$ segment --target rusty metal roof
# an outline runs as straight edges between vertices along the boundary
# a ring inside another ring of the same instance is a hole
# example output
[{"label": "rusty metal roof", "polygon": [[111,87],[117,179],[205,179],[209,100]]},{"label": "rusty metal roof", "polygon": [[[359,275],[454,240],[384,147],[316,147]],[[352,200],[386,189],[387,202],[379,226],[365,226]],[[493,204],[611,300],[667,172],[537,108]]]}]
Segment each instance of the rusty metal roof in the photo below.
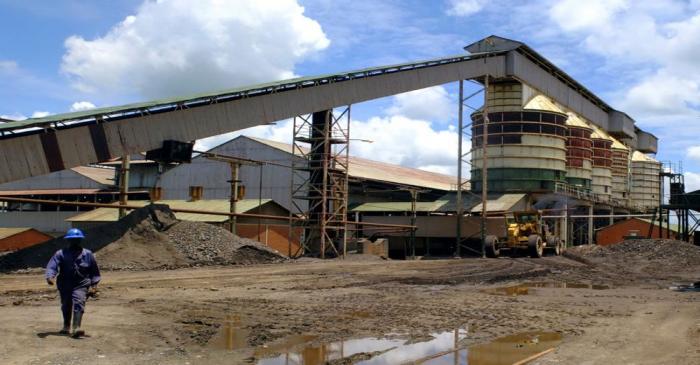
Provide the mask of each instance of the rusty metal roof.
[{"label": "rusty metal roof", "polygon": [[33,228],[27,227],[23,227],[19,228],[0,228],[0,240],[31,230],[33,230]]}]

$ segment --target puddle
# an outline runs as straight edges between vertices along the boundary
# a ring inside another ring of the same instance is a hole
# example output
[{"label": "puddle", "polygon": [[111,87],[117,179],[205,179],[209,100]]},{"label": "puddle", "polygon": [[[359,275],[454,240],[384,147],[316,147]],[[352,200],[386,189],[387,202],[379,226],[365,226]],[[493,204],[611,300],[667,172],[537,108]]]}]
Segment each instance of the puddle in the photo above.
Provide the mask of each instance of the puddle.
[{"label": "puddle", "polygon": [[517,285],[515,286],[502,287],[482,289],[481,292],[494,295],[512,296],[529,295],[529,287],[526,285]]},{"label": "puddle", "polygon": [[247,339],[251,331],[243,327],[239,316],[227,316],[221,326],[218,334],[208,343],[211,348],[222,350],[234,350],[247,347],[248,346]]},{"label": "puddle", "polygon": [[428,365],[445,365],[449,364],[470,365],[511,365],[519,362],[555,347],[559,345],[562,338],[561,334],[554,332],[525,332],[496,339],[490,343],[475,345],[466,349],[460,350],[418,363]]},{"label": "puddle", "polygon": [[[561,334],[554,332],[528,332],[502,337],[488,343],[461,348],[459,343],[470,334],[468,327],[433,334],[431,339],[421,342],[413,342],[390,336],[386,338],[364,338],[325,343],[317,335],[298,335],[286,337],[283,341],[253,349],[253,355],[259,365],[321,365],[336,360],[353,358],[349,362],[362,365],[423,364],[432,365],[454,364],[471,365],[489,365],[512,364],[557,346],[562,340]],[[210,341],[209,347],[216,350],[234,350],[248,348],[247,340],[251,331],[243,326],[239,316],[228,316],[222,324],[219,334]]]},{"label": "puddle", "polygon": [[580,289],[603,290],[610,289],[610,286],[606,285],[593,284],[558,282],[534,282],[530,283],[527,283],[511,286],[484,289],[480,290],[481,292],[494,295],[513,296],[527,295],[530,294],[529,289],[532,288],[559,288]]},{"label": "puddle", "polygon": [[400,364],[428,357],[437,353],[441,353],[454,349],[458,342],[466,337],[468,333],[466,329],[457,329],[459,330],[438,333],[433,335],[433,339],[425,342],[412,343],[404,339],[381,338],[370,338],[354,339],[329,343],[311,343],[291,345],[286,341],[273,351],[271,347],[264,349],[255,350],[255,357],[260,358],[273,352],[283,353],[275,357],[260,359],[258,365],[277,365],[281,364],[318,365],[364,353],[382,352],[370,359],[363,360],[355,363],[365,365],[379,365]]}]

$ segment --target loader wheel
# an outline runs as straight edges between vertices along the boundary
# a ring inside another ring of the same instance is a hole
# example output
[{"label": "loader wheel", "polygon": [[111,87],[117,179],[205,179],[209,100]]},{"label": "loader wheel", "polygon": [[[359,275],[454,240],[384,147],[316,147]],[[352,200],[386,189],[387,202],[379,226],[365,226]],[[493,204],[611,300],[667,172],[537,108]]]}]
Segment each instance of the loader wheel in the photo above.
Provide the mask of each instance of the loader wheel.
[{"label": "loader wheel", "polygon": [[544,247],[542,239],[539,235],[533,234],[528,237],[528,249],[529,253],[532,258],[538,258],[542,257]]},{"label": "loader wheel", "polygon": [[551,251],[555,256],[559,256],[561,254],[561,250],[562,246],[561,241],[558,237],[554,236],[550,236],[548,237],[547,238],[547,249],[551,249]]},{"label": "loader wheel", "polygon": [[498,247],[498,239],[496,236],[490,235],[485,237],[485,252],[487,257],[491,258],[495,258],[499,257],[500,253],[500,249]]}]

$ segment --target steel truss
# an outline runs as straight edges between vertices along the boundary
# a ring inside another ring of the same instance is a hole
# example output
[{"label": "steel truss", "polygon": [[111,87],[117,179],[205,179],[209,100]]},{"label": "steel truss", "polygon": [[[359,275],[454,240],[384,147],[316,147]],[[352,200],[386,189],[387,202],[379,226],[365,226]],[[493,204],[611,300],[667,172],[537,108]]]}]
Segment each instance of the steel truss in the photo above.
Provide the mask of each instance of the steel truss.
[{"label": "steel truss", "polygon": [[293,123],[293,147],[291,196],[293,211],[301,212],[302,219],[291,221],[290,235],[301,228],[300,248],[301,252],[294,253],[292,258],[300,254],[320,257],[344,255],[347,235],[348,175],[349,147],[350,106],[346,106],[336,117],[332,109],[295,117]]},{"label": "steel truss", "polygon": [[[464,106],[474,111],[478,110],[468,105],[467,102],[483,92],[484,94],[483,101],[486,106],[488,87],[484,86],[478,90],[466,96],[464,94],[464,80],[459,80],[459,86],[458,125],[458,156],[456,210],[456,232],[455,257],[461,257],[461,248],[472,250],[463,244],[462,234],[461,230],[464,214],[463,193],[474,195],[470,189],[469,181],[463,179],[463,168],[464,164],[471,165],[470,158],[472,150],[464,151],[463,146],[465,136],[470,143],[472,136],[470,132],[472,122],[464,123]],[[471,80],[467,80],[472,82],[481,86],[478,82]],[[482,202],[484,208],[486,203]],[[475,253],[481,254],[479,251]]]}]

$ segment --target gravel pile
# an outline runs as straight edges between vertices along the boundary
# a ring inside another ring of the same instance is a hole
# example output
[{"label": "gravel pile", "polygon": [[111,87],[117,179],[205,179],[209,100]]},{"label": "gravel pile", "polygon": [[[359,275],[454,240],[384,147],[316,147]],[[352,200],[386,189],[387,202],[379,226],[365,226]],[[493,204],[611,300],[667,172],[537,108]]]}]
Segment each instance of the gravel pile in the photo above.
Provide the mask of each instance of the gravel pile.
[{"label": "gravel pile", "polygon": [[626,240],[618,244],[606,246],[588,245],[578,246],[567,250],[567,254],[573,254],[588,260],[597,261],[609,261],[630,262],[637,261],[652,264],[658,264],[681,268],[696,267],[700,267],[700,247],[686,242],[674,240],[662,239],[635,239],[633,240]]},{"label": "gravel pile", "polygon": [[253,264],[262,262],[279,262],[284,260],[283,256],[278,252],[259,242],[237,236],[230,232],[209,224],[197,222],[187,222],[183,221],[176,224],[165,232],[175,248],[189,260],[199,264]]},{"label": "gravel pile", "polygon": [[[133,211],[121,220],[86,230],[83,246],[94,252],[101,268],[110,269],[156,269],[218,264],[251,264],[270,263],[284,261],[285,257],[259,242],[239,237],[219,227],[204,223],[178,221],[167,205],[153,204]],[[41,244],[29,247],[0,257],[0,272],[5,272],[44,267],[56,251],[67,246],[67,242],[62,238],[57,238]]]}]

